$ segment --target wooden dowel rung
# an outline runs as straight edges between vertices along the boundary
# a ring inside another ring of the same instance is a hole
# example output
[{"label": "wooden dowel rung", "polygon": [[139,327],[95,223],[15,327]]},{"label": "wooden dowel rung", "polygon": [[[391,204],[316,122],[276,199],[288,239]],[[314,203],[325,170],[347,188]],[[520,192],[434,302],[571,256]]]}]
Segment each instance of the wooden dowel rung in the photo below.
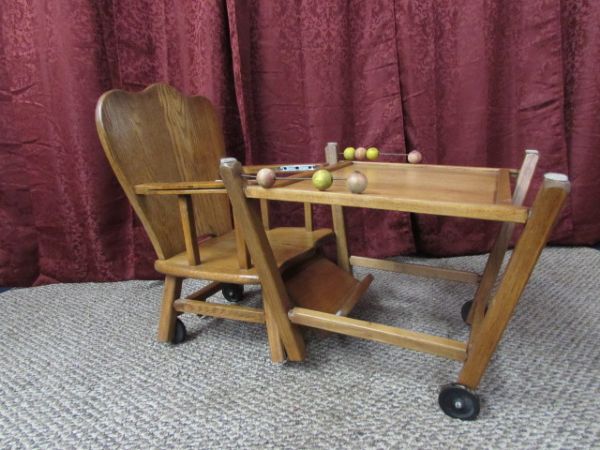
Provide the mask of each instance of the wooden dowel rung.
[{"label": "wooden dowel rung", "polygon": [[472,284],[478,284],[481,278],[479,274],[473,272],[444,268],[435,267],[424,265],[383,260],[372,258],[356,256],[350,256],[350,263],[351,265],[401,273],[417,276],[442,279]]},{"label": "wooden dowel rung", "polygon": [[200,264],[200,254],[198,245],[193,205],[192,199],[190,195],[179,195],[178,200],[184,236],[185,245],[188,263],[193,266]]},{"label": "wooden dowel rung", "polygon": [[263,226],[265,230],[269,230],[270,228],[269,207],[268,200],[262,199],[260,199],[260,213]]},{"label": "wooden dowel rung", "polygon": [[261,324],[265,323],[265,319],[263,310],[246,306],[238,305],[232,305],[209,303],[200,300],[180,299],[175,301],[173,306],[176,311],[221,318]]},{"label": "wooden dowel rung", "polygon": [[296,307],[291,309],[288,314],[291,322],[296,324],[320,329],[369,340],[393,345],[409,349],[428,353],[460,361],[465,361],[467,348],[466,343],[450,339],[390,326],[336,315],[303,308]]},{"label": "wooden dowel rung", "polygon": [[304,203],[304,211],[305,229],[308,231],[313,231],[313,221],[312,208],[312,204],[310,203]]},{"label": "wooden dowel rung", "polygon": [[213,295],[221,289],[224,283],[216,282],[211,282],[211,283],[194,292],[186,297],[186,299],[195,300],[204,300],[209,297]]}]

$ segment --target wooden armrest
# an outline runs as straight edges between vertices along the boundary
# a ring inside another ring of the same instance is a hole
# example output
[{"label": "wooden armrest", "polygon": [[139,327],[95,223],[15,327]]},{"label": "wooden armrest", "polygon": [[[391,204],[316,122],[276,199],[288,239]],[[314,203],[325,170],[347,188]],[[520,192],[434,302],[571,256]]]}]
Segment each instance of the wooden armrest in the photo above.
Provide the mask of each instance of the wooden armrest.
[{"label": "wooden armrest", "polygon": [[139,195],[177,195],[200,194],[211,194],[215,193],[222,194],[226,194],[223,182],[219,180],[217,181],[205,181],[185,182],[147,183],[139,184],[134,186],[134,192]]}]

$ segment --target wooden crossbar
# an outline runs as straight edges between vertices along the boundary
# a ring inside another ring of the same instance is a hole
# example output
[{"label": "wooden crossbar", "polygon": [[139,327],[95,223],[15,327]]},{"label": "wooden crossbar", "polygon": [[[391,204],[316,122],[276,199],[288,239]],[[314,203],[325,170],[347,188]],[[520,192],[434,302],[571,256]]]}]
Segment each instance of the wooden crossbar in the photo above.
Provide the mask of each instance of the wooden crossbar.
[{"label": "wooden crossbar", "polygon": [[288,316],[293,323],[374,341],[398,346],[409,349],[428,353],[460,361],[465,361],[467,348],[466,343],[450,339],[404,329],[336,315],[303,308],[295,307],[289,311]]},{"label": "wooden crossbar", "polygon": [[441,268],[424,265],[383,260],[372,258],[356,256],[350,256],[350,265],[371,268],[431,278],[436,278],[473,284],[478,284],[481,278],[478,273],[445,268]]},{"label": "wooden crossbar", "polygon": [[246,306],[209,303],[200,300],[180,299],[174,302],[173,307],[175,311],[215,317],[254,323],[265,324],[265,318],[263,310]]}]

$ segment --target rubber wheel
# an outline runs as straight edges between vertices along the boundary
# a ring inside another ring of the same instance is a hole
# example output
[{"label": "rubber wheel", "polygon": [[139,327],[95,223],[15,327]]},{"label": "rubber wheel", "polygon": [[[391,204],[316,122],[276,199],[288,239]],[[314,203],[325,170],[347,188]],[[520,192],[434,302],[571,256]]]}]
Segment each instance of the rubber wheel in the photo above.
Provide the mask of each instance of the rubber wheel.
[{"label": "rubber wheel", "polygon": [[480,408],[480,401],[477,395],[463,385],[456,383],[452,383],[442,387],[438,399],[439,405],[446,415],[463,420],[475,420],[479,414]]},{"label": "rubber wheel", "polygon": [[222,293],[225,299],[230,302],[239,302],[243,300],[244,289],[243,285],[235,284],[224,284],[222,288]]},{"label": "rubber wheel", "polygon": [[171,342],[173,344],[179,344],[184,341],[185,341],[187,333],[184,323],[179,319],[176,319],[175,326],[175,328]]},{"label": "rubber wheel", "polygon": [[462,305],[461,310],[461,316],[464,322],[467,323],[467,319],[471,308],[473,303],[473,301],[471,300],[469,300]]}]

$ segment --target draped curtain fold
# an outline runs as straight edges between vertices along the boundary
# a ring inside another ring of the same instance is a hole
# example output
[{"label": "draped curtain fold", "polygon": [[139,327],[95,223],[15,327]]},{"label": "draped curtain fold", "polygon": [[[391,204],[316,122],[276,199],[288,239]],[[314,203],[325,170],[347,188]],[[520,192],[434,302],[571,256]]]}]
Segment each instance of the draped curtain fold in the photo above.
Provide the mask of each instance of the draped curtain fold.
[{"label": "draped curtain fold", "polygon": [[[188,94],[206,95],[220,111],[229,154],[249,164],[322,161],[325,142],[336,141],[342,146],[375,145],[388,152],[423,151],[426,163],[518,167],[526,147],[540,150],[541,162],[532,190],[536,191],[544,171],[568,172],[573,190],[551,240],[564,244],[588,244],[600,241],[600,164],[596,156],[600,134],[600,27],[600,2],[559,0],[503,1],[375,0],[367,2],[327,1],[216,0],[196,1],[115,0],[59,2],[35,0],[4,2],[0,14],[0,285],[27,285],[63,281],[99,281],[154,277],[152,248],[110,170],[96,136],[93,111],[98,95],[112,87],[136,90],[154,82],[168,82]],[[351,252],[382,257],[419,251],[437,255],[482,252],[488,250],[495,229],[485,222],[352,209],[346,215]],[[271,218],[277,224],[299,223],[302,211],[298,206],[277,204]],[[316,207],[316,225],[331,225],[328,208]]]}]

